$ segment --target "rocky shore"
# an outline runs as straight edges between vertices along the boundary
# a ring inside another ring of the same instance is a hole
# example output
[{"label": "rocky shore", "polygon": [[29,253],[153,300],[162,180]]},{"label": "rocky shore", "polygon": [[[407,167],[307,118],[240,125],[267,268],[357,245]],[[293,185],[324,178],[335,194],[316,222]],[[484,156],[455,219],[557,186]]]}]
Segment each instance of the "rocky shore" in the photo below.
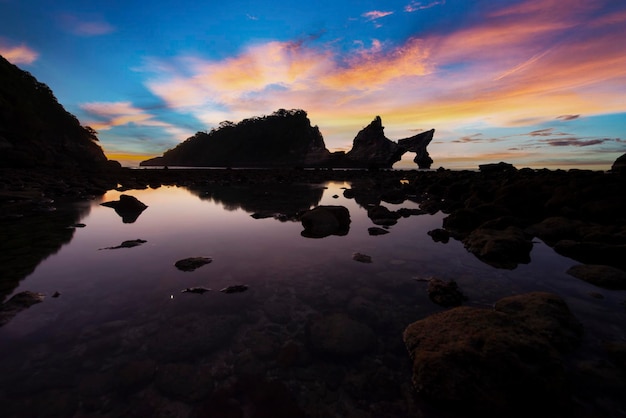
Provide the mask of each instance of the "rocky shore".
[{"label": "rocky shore", "polygon": [[[367,209],[368,216],[382,233],[401,217],[441,211],[444,215],[441,227],[428,232],[432,239],[444,245],[455,239],[480,260],[498,269],[514,269],[530,260],[530,252],[538,240],[580,264],[567,272],[575,278],[586,281],[609,291],[626,289],[626,176],[619,168],[608,172],[518,169],[506,163],[484,165],[475,171],[456,171],[441,169],[433,171],[296,169],[249,170],[243,169],[116,169],[94,176],[62,177],[55,173],[3,170],[0,182],[0,227],[10,232],[19,219],[37,219],[51,235],[58,228],[41,222],[55,217],[55,202],[89,200],[111,189],[123,191],[173,185],[206,192],[228,190],[266,190],[344,180],[352,185],[343,195]],[[538,415],[586,417],[586,400],[572,397],[568,362],[575,356],[585,330],[558,295],[539,291],[499,300],[493,308],[462,306],[466,302],[455,282],[429,281],[431,300],[443,308],[439,313],[407,323],[402,339],[412,364],[415,395],[457,416],[470,413],[485,416],[519,416]],[[376,351],[376,333],[342,313],[311,318],[305,327],[310,354],[339,361]],[[351,221],[340,206],[327,206],[303,212],[294,207],[283,218],[302,222],[307,235],[315,238],[346,234]],[[626,343],[618,337],[603,343],[608,365],[620,379],[626,377]],[[274,396],[287,403],[296,416],[307,416],[294,401],[284,386],[262,381],[270,394],[258,395],[264,402]],[[166,392],[179,391],[180,370],[164,367],[158,370],[157,386]],[[228,394],[215,393],[208,407],[244,413],[226,401],[237,392],[254,393],[253,388],[230,386]],[[15,264],[4,263],[3,298],[30,269],[23,267],[11,277]],[[80,217],[59,219],[64,233],[49,239],[48,255],[70,238],[66,229]],[[3,255],[9,254],[21,245],[16,231],[4,238]],[[282,347],[281,358],[287,364],[298,364],[298,352],[292,354],[289,347]],[[419,203],[420,210],[394,210],[387,208],[407,200]],[[611,399],[604,410],[612,412],[605,416],[620,416]],[[183,372],[200,380],[207,377],[196,369]],[[6,301],[7,319],[15,312],[15,303]],[[595,379],[602,374],[589,365],[587,373]],[[210,330],[229,329],[230,325],[213,324]],[[250,208],[266,209],[256,201]],[[197,396],[187,390],[179,396]],[[172,346],[172,354],[181,348]],[[165,342],[159,342],[161,352]]]}]

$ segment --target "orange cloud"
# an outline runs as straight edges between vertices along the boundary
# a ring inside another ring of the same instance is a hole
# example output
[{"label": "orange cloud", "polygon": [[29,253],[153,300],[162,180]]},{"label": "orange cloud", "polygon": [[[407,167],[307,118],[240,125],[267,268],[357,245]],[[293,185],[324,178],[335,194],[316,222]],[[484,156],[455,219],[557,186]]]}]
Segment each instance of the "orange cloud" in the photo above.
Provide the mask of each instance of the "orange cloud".
[{"label": "orange cloud", "polygon": [[13,64],[31,64],[37,59],[39,54],[24,44],[19,45],[15,46],[15,45],[12,46],[0,39],[0,54],[7,60]]},{"label": "orange cloud", "polygon": [[63,14],[59,16],[59,21],[61,25],[66,31],[79,36],[97,36],[109,34],[115,31],[115,27],[105,21],[101,17],[87,16],[79,16],[71,14]]}]

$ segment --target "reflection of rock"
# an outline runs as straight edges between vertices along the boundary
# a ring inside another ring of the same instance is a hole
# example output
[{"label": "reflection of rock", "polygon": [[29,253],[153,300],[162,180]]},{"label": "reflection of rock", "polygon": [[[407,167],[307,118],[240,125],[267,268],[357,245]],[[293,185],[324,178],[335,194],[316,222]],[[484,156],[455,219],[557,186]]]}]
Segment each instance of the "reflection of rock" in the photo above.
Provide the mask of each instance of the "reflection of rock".
[{"label": "reflection of rock", "polygon": [[346,235],[349,230],[349,226],[351,221],[349,212],[347,208],[342,206],[319,206],[304,213],[300,217],[304,230],[301,234],[306,237],[313,238],[321,238],[333,235]]},{"label": "reflection of rock", "polygon": [[220,290],[220,292],[225,293],[239,293],[248,290],[248,286],[246,285],[231,285]]},{"label": "reflection of rock", "polygon": [[130,248],[138,246],[148,241],[140,239],[134,239],[136,240],[131,240],[123,241],[120,245],[111,247],[106,247],[101,249],[113,249],[126,248]]},{"label": "reflection of rock", "polygon": [[6,302],[0,306],[0,326],[4,325],[7,323],[20,312],[35,304],[42,302],[44,298],[44,295],[40,293],[36,293],[28,291],[25,291],[18,293],[12,297]]},{"label": "reflection of rock", "polygon": [[193,271],[202,266],[211,263],[213,259],[206,257],[191,257],[189,258],[183,259],[176,261],[175,266],[179,270],[188,272]]},{"label": "reflection of rock", "polygon": [[432,230],[427,232],[427,234],[434,240],[432,241],[446,243],[449,241],[450,236],[449,232],[444,229],[438,228]]},{"label": "reflection of rock", "polygon": [[374,236],[384,235],[389,233],[389,231],[385,229],[378,227],[369,227],[368,230],[369,235]]},{"label": "reflection of rock", "polygon": [[428,399],[463,412],[476,414],[487,413],[491,416],[530,416],[534,413],[562,412],[563,405],[569,401],[568,384],[564,371],[564,361],[562,354],[576,345],[582,333],[582,325],[573,317],[563,299],[551,294],[537,292],[500,299],[493,310],[467,307],[459,307],[427,317],[408,326],[404,332],[404,341],[414,363],[413,372],[413,383],[416,390]]},{"label": "reflection of rock", "polygon": [[353,260],[356,261],[364,263],[372,263],[372,257],[368,255],[360,253],[356,252],[358,253],[354,253],[352,257]]},{"label": "reflection of rock", "polygon": [[568,269],[567,273],[575,277],[606,289],[621,290],[626,290],[626,272],[622,270],[609,266],[601,265],[577,265]]},{"label": "reflection of rock", "polygon": [[389,209],[383,206],[378,205],[376,206],[371,206],[367,211],[368,218],[369,217],[375,225],[388,226],[395,225],[400,217],[401,217],[398,213],[390,211]]},{"label": "reflection of rock", "polygon": [[129,195],[121,194],[118,201],[113,201],[101,203],[102,206],[111,207],[115,210],[118,215],[122,217],[123,223],[132,223],[136,221],[139,216],[147,207],[147,206],[134,197]]}]

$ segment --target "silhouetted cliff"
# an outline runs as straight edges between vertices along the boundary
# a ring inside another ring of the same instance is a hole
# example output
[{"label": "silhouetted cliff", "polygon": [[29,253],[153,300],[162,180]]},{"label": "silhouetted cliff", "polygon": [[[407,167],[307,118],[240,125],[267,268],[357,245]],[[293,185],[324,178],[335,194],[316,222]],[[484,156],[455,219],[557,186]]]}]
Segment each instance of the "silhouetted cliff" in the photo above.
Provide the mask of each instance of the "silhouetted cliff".
[{"label": "silhouetted cliff", "polygon": [[0,56],[0,168],[90,168],[106,165],[107,159],[97,142],[96,132],[89,128],[81,126],[76,117],[66,111],[57,100],[48,86],[40,82],[29,73],[20,69]]},{"label": "silhouetted cliff", "polygon": [[162,156],[141,162],[141,166],[201,166],[224,167],[248,167],[317,166],[330,158],[330,153],[326,148],[318,127],[312,127],[305,110],[287,110],[281,109],[268,116],[246,119],[236,124],[229,122],[222,122],[219,129],[215,129],[208,133],[199,132],[174,148],[165,152]]},{"label": "silhouetted cliff", "polygon": [[407,151],[416,152],[415,161],[420,168],[430,168],[432,162],[426,149],[433,137],[434,130],[423,132],[417,135],[394,142],[385,137],[381,119],[378,115],[369,125],[358,133],[353,142],[353,147],[348,153],[340,152],[331,153],[326,149],[323,138],[317,126],[312,127],[305,110],[286,110],[282,109],[269,116],[247,119],[237,124],[230,122],[222,122],[219,128],[207,133],[199,132],[174,148],[167,151],[161,156],[141,162],[142,166],[252,167],[288,167],[391,168]]}]

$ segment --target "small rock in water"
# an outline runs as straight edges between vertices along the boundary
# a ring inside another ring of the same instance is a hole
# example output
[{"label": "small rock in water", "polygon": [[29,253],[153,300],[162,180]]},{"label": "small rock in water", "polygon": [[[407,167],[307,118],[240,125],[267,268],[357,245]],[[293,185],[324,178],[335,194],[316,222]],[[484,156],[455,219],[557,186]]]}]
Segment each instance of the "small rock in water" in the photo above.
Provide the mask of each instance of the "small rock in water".
[{"label": "small rock in water", "polygon": [[198,268],[204,265],[212,262],[212,259],[208,257],[192,257],[188,258],[179,260],[175,263],[175,267],[182,271],[193,271]]},{"label": "small rock in water", "polygon": [[58,298],[61,294],[60,292],[56,291],[55,291],[52,296],[54,298]]},{"label": "small rock in water", "polygon": [[71,226],[74,228],[82,228],[86,227],[86,224],[82,223],[76,223]]},{"label": "small rock in water", "polygon": [[106,247],[101,249],[113,249],[126,248],[130,248],[138,246],[148,241],[140,239],[135,239],[137,240],[131,240],[123,241],[120,245],[112,247]]},{"label": "small rock in water", "polygon": [[202,294],[211,290],[210,288],[200,287],[190,287],[192,288],[188,288],[181,290],[181,293],[193,293]]},{"label": "small rock in water", "polygon": [[227,293],[232,293],[243,292],[249,289],[247,285],[232,285],[234,286],[229,286],[220,290],[220,292]]},{"label": "small rock in water", "polygon": [[368,230],[369,235],[374,236],[382,235],[390,233],[389,232],[389,231],[385,229],[378,227],[369,227]]},{"label": "small rock in water", "polygon": [[372,263],[372,259],[371,256],[363,254],[357,252],[353,254],[353,260],[364,263]]}]

